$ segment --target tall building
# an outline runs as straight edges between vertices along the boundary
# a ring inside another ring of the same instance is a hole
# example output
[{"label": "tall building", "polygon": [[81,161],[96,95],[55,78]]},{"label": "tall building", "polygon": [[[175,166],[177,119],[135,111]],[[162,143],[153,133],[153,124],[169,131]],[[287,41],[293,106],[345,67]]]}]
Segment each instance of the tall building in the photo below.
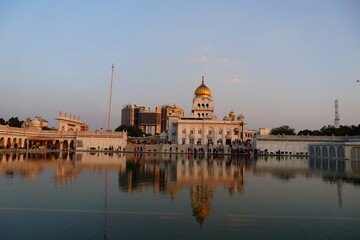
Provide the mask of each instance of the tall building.
[{"label": "tall building", "polygon": [[181,107],[174,104],[172,105],[167,105],[159,106],[155,107],[155,111],[151,111],[150,109],[146,109],[146,107],[142,105],[134,104],[127,104],[122,110],[121,125],[135,126],[139,128],[143,131],[147,133],[152,133],[159,134],[164,131],[168,131],[168,121],[169,117],[174,116],[180,117],[184,115],[184,111]]},{"label": "tall building", "polygon": [[145,110],[145,106],[141,105],[133,104],[129,104],[125,106],[124,107],[122,110],[121,121],[121,125],[134,126],[139,126],[139,111],[144,110]]},{"label": "tall building", "polygon": [[168,131],[169,121],[169,117],[183,117],[184,115],[184,110],[179,106],[174,104],[172,105],[165,105],[161,106],[161,132],[166,132]]},{"label": "tall building", "polygon": [[160,107],[156,107],[155,111],[151,111],[150,109],[146,109],[146,107],[142,105],[132,104],[127,104],[122,110],[121,126],[122,125],[135,126],[142,130],[143,132],[147,133],[151,133],[160,134],[161,132],[161,109]]}]

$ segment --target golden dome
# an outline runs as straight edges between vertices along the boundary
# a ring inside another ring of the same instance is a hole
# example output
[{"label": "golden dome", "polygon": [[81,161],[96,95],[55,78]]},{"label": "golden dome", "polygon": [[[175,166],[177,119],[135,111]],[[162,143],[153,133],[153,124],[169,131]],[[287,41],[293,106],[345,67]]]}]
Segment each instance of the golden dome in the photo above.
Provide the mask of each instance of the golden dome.
[{"label": "golden dome", "polygon": [[172,112],[175,113],[179,112],[179,109],[175,108],[174,109],[173,107]]},{"label": "golden dome", "polygon": [[232,111],[229,113],[229,117],[235,117],[237,115]]},{"label": "golden dome", "polygon": [[195,94],[196,97],[211,97],[211,91],[204,83],[204,77],[202,77],[202,84],[196,89],[194,94]]},{"label": "golden dome", "polygon": [[228,120],[228,117],[226,116],[222,119],[224,120]]}]

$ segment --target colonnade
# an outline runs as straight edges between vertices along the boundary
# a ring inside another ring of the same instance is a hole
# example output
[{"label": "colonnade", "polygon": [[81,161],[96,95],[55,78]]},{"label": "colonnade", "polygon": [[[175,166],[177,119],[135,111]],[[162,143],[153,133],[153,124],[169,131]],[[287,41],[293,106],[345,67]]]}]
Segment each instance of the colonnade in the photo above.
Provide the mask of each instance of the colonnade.
[{"label": "colonnade", "polygon": [[33,139],[29,139],[26,137],[22,138],[21,136],[20,138],[14,137],[0,137],[0,149],[54,149],[67,150],[74,149],[75,147],[75,141],[70,139],[55,139],[49,140],[43,139],[39,140]]},{"label": "colonnade", "polygon": [[345,158],[345,150],[343,146],[339,146],[323,145],[324,146],[319,145],[317,146],[310,146],[309,149],[309,153],[311,157],[315,157],[332,158]]},{"label": "colonnade", "polygon": [[202,127],[184,127],[178,131],[177,142],[179,144],[206,144],[229,145],[235,142],[242,142],[244,139],[243,134],[244,134],[242,125],[238,128],[231,128],[223,126],[222,127],[214,126],[216,127],[208,126]]}]

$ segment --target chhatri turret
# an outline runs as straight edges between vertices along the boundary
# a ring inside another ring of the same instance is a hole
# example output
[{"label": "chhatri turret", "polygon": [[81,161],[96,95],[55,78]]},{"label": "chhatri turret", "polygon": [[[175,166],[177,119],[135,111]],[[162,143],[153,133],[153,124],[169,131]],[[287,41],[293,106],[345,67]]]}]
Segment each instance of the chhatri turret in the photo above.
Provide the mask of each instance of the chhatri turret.
[{"label": "chhatri turret", "polygon": [[204,77],[203,75],[201,85],[196,89],[194,93],[193,104],[192,109],[193,117],[198,118],[203,118],[212,119],[214,110],[213,105],[213,101],[211,93],[211,90],[205,85],[204,81]]}]

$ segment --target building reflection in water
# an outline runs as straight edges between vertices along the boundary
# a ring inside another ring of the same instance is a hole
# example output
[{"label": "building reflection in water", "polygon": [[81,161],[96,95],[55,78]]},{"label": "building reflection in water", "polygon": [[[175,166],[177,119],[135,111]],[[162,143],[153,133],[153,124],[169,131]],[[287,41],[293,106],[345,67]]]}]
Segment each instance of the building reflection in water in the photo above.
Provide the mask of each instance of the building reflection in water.
[{"label": "building reflection in water", "polygon": [[210,212],[213,193],[217,187],[224,187],[228,189],[230,195],[237,193],[243,193],[244,189],[244,169],[251,171],[252,167],[250,159],[244,159],[240,158],[236,159],[222,157],[218,158],[199,156],[195,158],[189,158],[188,155],[148,155],[137,154],[132,157],[128,156],[128,160],[126,166],[126,170],[119,173],[119,186],[122,191],[134,193],[140,192],[149,187],[152,187],[154,192],[159,192],[165,194],[169,194],[173,200],[181,189],[191,189],[191,204],[193,215],[198,223],[202,224]]},{"label": "building reflection in water", "polygon": [[178,192],[184,189],[191,189],[189,198],[193,216],[199,224],[203,224],[206,218],[210,215],[212,200],[217,188],[225,188],[230,196],[237,194],[245,194],[246,173],[261,176],[269,175],[284,181],[290,181],[300,175],[307,177],[321,178],[325,181],[337,185],[337,194],[339,208],[343,206],[342,193],[342,184],[347,183],[360,186],[360,161],[341,160],[337,159],[308,158],[248,158],[224,156],[198,156],[162,154],[109,154],[70,152],[57,152],[53,153],[14,153],[0,154],[0,174],[5,175],[7,179],[19,179],[27,181],[32,181],[47,169],[54,170],[54,187],[65,187],[71,184],[76,184],[79,173],[85,171],[102,172],[107,171],[118,172],[118,186],[121,191],[133,194],[151,188],[154,193],[167,194],[174,200]]},{"label": "building reflection in water", "polygon": [[5,174],[9,178],[13,178],[17,177],[24,180],[34,180],[42,172],[47,169],[55,170],[55,172],[53,180],[56,187],[65,186],[76,183],[77,178],[80,172],[85,171],[102,171],[105,169],[109,169],[115,171],[125,171],[126,161],[124,154],[94,154],[86,153],[64,152],[47,152],[45,153],[14,153],[0,154],[0,174]]}]

